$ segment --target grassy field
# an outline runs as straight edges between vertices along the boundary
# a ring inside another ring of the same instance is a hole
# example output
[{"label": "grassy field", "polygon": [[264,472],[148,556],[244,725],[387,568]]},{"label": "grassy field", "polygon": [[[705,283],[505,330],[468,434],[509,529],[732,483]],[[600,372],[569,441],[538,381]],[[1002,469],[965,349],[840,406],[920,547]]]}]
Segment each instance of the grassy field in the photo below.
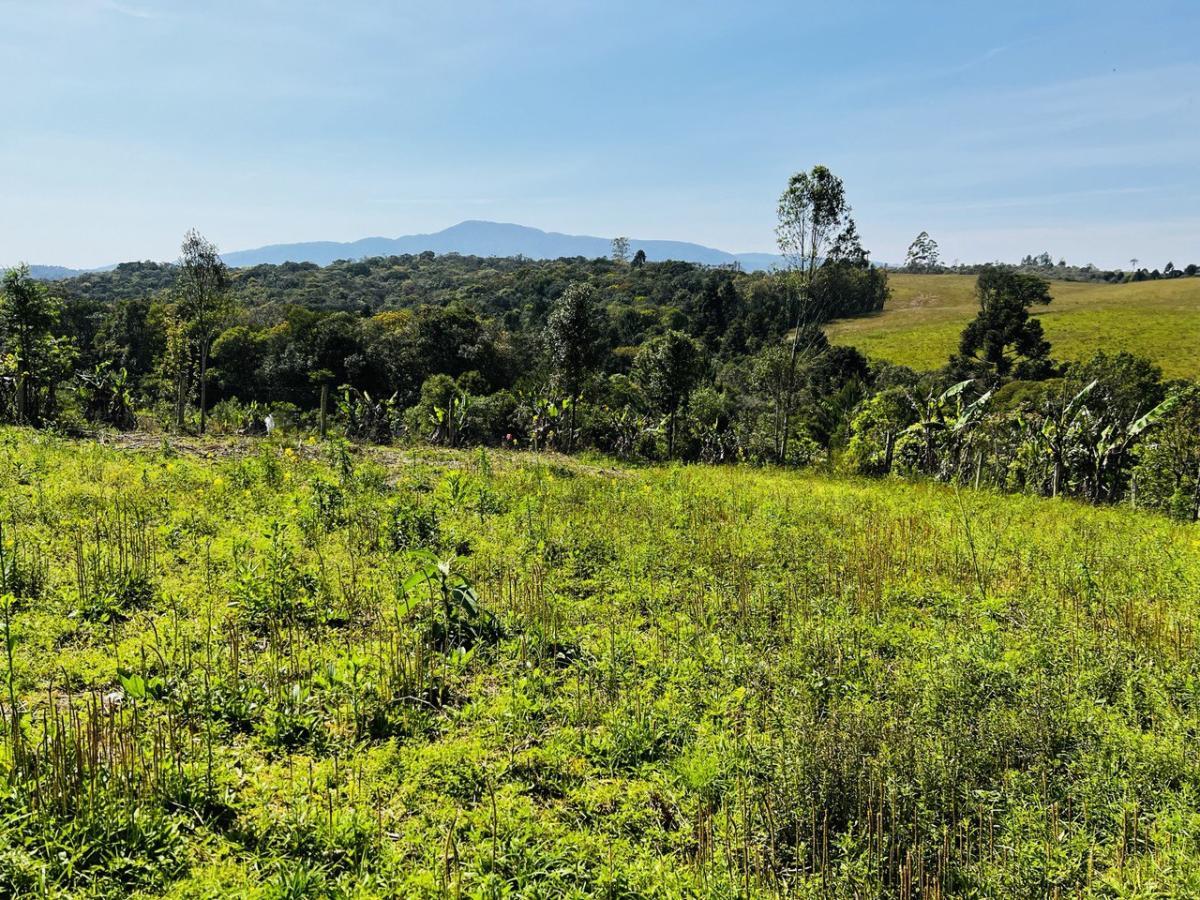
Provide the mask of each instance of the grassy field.
[{"label": "grassy field", "polygon": [[[1200,379],[1200,278],[1184,278],[1117,285],[1062,282],[1052,282],[1053,303],[1035,310],[1058,359],[1083,360],[1098,350],[1116,352],[1124,350],[1153,359],[1167,376]],[[880,315],[832,323],[827,330],[833,343],[853,345],[870,356],[923,369],[940,368],[956,348],[960,331],[977,313],[973,276],[890,274],[893,295]]]},{"label": "grassy field", "polygon": [[4,657],[0,669],[0,895],[227,897],[700,897],[1195,896],[1200,894],[1200,647],[1200,531],[1134,512],[896,482],[870,483],[733,467],[624,469],[519,453],[414,453],[273,442],[113,448],[8,429],[0,432],[0,560]]}]

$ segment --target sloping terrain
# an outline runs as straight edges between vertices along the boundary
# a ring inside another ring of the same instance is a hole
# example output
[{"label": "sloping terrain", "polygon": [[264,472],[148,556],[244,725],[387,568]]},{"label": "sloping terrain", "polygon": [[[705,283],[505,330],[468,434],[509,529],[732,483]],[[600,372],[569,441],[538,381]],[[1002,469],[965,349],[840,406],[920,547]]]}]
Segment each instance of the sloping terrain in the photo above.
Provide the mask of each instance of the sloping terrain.
[{"label": "sloping terrain", "polygon": [[611,469],[524,453],[377,451],[272,441],[115,449],[12,429],[0,431],[0,597],[0,896],[337,897],[1134,896],[1196,896],[1200,889],[1197,643],[1200,549],[1195,529],[1134,512],[893,482],[868,483],[735,467]]},{"label": "sloping terrain", "polygon": [[[1128,351],[1154,360],[1168,377],[1200,378],[1200,277],[1118,284],[1052,282],[1053,303],[1035,309],[1057,358],[1071,360],[1085,359],[1100,349],[1109,352]],[[973,275],[919,275],[891,273],[888,280],[893,292],[881,315],[837,321],[826,329],[833,343],[852,345],[868,355],[920,369],[941,367],[956,347],[961,329],[977,314]]]}]

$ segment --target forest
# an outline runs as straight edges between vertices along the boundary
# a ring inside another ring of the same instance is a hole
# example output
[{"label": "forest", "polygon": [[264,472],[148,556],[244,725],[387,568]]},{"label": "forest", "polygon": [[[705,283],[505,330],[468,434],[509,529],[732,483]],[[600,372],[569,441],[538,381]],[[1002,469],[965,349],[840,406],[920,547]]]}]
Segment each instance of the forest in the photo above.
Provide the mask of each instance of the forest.
[{"label": "forest", "polygon": [[[1131,501],[1188,520],[1200,517],[1200,449],[1195,426],[1200,400],[1195,383],[1167,379],[1146,359],[1098,347],[1091,359],[1057,362],[1036,313],[1052,303],[1050,254],[1027,257],[1020,266],[976,265],[978,313],[941,369],[921,372],[868,358],[851,346],[830,345],[823,324],[877,314],[889,298],[888,271],[871,264],[856,229],[841,181],[822,166],[795,176],[780,199],[778,233],[787,268],[763,274],[630,257],[616,240],[612,259],[486,259],[435,254],[230,270],[205,238],[189,232],[177,264],[131,263],[46,285],[16,268],[5,277],[1,311],[0,412],[7,421],[79,432],[99,428],[231,433],[262,431],[264,422],[369,442],[593,451],[628,460],[820,466],[860,474],[913,476],[1095,502]],[[936,243],[923,231],[910,248],[907,271],[941,272]]]}]

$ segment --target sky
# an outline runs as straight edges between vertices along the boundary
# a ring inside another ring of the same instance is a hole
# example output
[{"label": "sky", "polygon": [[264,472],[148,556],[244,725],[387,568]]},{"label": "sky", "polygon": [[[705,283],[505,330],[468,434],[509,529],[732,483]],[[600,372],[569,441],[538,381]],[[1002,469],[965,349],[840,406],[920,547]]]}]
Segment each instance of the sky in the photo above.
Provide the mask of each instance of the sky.
[{"label": "sky", "polygon": [[1109,267],[1200,261],[1200,2],[1189,0],[989,2],[775,2],[508,0],[433,3],[283,0],[0,0],[0,261],[85,267],[132,259],[174,259],[184,230],[195,226],[226,251],[302,240],[344,240],[435,231],[467,218],[514,222],[554,231],[694,241],[734,252],[773,251],[776,201],[790,174],[820,163],[842,176],[865,245],[877,260],[900,263],[913,236],[925,229],[939,242],[944,261],[1016,260],[1030,252]]}]

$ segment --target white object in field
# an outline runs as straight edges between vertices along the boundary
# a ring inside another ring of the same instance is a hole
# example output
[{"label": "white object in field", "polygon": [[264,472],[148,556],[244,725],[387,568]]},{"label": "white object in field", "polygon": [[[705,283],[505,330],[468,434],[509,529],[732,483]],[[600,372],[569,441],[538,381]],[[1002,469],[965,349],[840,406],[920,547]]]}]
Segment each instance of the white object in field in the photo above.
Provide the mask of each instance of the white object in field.
[{"label": "white object in field", "polygon": [[275,427],[275,422],[272,415],[268,414],[263,421],[268,435],[272,434]]}]

